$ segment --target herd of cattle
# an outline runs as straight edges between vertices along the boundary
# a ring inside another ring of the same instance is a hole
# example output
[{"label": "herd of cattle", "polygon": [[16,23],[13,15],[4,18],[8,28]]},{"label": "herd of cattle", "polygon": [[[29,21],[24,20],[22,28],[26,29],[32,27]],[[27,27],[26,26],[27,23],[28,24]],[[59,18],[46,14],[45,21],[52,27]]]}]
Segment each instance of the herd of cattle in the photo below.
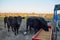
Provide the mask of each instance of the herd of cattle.
[{"label": "herd of cattle", "polygon": [[[39,29],[41,29],[41,28],[44,29],[45,31],[50,31],[48,29],[47,21],[43,18],[42,17],[35,17],[35,16],[32,16],[32,17],[27,17],[27,20],[26,20],[26,32],[28,32],[28,30],[31,32],[32,28],[34,29],[35,32],[35,34]],[[9,16],[9,17],[4,17],[4,25],[5,25],[5,27],[7,27],[8,30],[8,33],[10,31],[10,26],[15,35],[17,35],[19,31],[20,26],[23,18],[24,19],[25,17],[17,16],[17,17],[15,16],[15,17]],[[7,26],[6,26],[7,25]]]}]

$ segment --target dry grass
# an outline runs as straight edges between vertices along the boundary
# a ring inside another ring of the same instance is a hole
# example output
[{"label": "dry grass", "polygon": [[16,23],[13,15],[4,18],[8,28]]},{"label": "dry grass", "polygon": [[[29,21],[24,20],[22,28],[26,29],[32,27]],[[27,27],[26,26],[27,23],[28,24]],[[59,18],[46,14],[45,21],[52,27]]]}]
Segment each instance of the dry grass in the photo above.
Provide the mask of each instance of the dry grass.
[{"label": "dry grass", "polygon": [[39,16],[47,18],[51,18],[52,16],[52,14],[41,14],[31,13],[27,14],[29,13],[0,13],[0,17],[11,16],[21,16],[25,17],[30,16]]}]

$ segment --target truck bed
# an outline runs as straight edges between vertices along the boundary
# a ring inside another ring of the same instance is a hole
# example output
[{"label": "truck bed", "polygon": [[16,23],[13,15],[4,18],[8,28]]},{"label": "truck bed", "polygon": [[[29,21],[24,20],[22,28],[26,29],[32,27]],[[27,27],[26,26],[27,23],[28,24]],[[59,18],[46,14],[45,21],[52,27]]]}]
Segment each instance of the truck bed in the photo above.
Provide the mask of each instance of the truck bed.
[{"label": "truck bed", "polygon": [[51,40],[52,38],[52,30],[51,26],[48,26],[49,30],[50,31],[45,31],[42,29],[40,29],[34,36],[33,34],[32,40]]}]

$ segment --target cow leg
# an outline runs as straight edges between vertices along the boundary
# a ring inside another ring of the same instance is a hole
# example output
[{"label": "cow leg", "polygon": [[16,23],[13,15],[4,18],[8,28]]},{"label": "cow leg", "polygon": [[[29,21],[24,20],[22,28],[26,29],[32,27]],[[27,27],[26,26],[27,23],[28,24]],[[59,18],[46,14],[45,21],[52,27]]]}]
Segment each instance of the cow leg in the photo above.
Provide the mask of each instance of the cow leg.
[{"label": "cow leg", "polygon": [[13,26],[12,28],[13,33],[14,31]]},{"label": "cow leg", "polygon": [[14,34],[17,35],[16,32],[16,28],[14,26]]},{"label": "cow leg", "polygon": [[14,31],[13,26],[12,28],[13,33]]},{"label": "cow leg", "polygon": [[18,33],[20,25],[15,26],[17,27],[16,30],[18,35]]},{"label": "cow leg", "polygon": [[19,28],[16,29],[18,35],[18,32]]},{"label": "cow leg", "polygon": [[37,28],[34,28],[34,35],[37,31]]},{"label": "cow leg", "polygon": [[28,23],[26,27],[26,33],[28,30]]},{"label": "cow leg", "polygon": [[8,32],[10,31],[10,26],[11,25],[7,24]]},{"label": "cow leg", "polygon": [[31,34],[31,30],[32,26],[29,26],[29,30]]},{"label": "cow leg", "polygon": [[12,31],[14,32],[14,26],[11,26]]},{"label": "cow leg", "polygon": [[19,27],[17,27],[15,31],[16,35],[18,34]]}]

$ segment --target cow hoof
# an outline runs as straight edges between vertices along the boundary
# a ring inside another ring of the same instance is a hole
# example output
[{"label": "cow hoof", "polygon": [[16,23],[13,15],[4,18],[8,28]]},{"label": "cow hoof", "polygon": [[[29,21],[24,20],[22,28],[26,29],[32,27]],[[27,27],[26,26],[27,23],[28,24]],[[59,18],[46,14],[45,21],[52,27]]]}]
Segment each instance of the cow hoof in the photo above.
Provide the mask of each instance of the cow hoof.
[{"label": "cow hoof", "polygon": [[16,36],[17,36],[16,32],[15,35]]}]

